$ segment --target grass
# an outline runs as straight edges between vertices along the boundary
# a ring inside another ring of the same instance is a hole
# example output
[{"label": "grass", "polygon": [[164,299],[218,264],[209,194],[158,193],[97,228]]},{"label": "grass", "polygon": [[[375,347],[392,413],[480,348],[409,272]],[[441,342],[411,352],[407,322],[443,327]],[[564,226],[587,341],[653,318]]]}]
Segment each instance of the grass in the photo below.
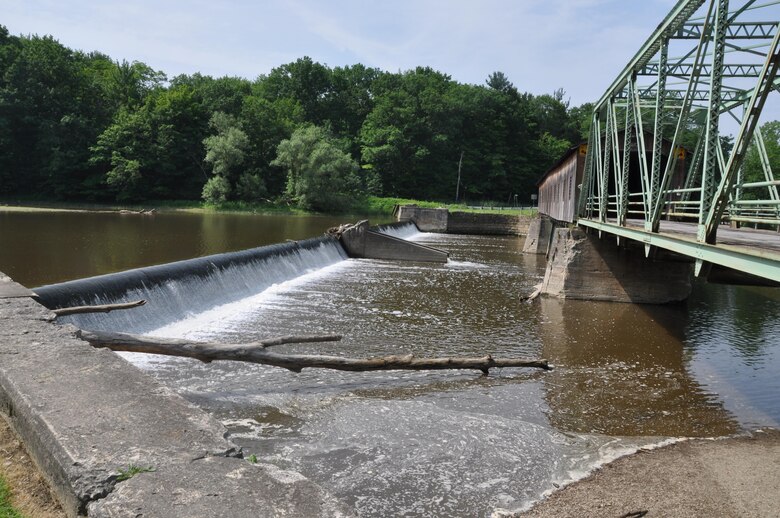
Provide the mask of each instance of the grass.
[{"label": "grass", "polygon": [[361,200],[358,200],[353,207],[353,212],[361,214],[377,214],[390,215],[396,205],[415,205],[425,208],[447,208],[451,212],[490,213],[494,213],[499,212],[503,214],[522,215],[531,215],[536,213],[536,209],[499,209],[495,202],[481,202],[470,206],[463,204],[451,204],[402,198],[380,197],[369,196]]},{"label": "grass", "polygon": [[0,518],[23,518],[23,515],[12,506],[10,502],[10,489],[4,479],[0,477]]},{"label": "grass", "polygon": [[130,464],[126,470],[119,469],[119,474],[116,479],[117,482],[126,481],[138,474],[148,472],[153,472],[157,470],[151,466],[147,467],[143,467]]}]

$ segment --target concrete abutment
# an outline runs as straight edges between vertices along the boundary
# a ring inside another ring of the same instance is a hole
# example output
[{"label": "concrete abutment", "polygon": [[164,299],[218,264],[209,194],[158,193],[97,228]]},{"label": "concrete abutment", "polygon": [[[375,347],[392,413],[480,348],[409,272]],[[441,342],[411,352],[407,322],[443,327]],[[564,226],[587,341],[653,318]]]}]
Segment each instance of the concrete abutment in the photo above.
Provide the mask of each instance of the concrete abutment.
[{"label": "concrete abutment", "polygon": [[541,295],[572,299],[654,304],[662,304],[684,301],[691,293],[691,263],[672,260],[668,258],[646,258],[643,247],[620,247],[611,239],[600,239],[575,228],[559,228],[554,231],[548,255],[548,263],[541,289]]},{"label": "concrete abutment", "polygon": [[[241,449],[228,439],[227,430],[221,423],[109,350],[94,348],[75,336],[73,327],[54,324],[52,313],[19,290],[0,289],[0,413],[5,417],[53,489],[68,517],[163,516],[167,517],[218,516],[243,517],[266,516],[354,516],[354,511],[300,474],[243,459]],[[133,466],[150,469],[122,482],[117,479],[119,472]],[[0,288],[12,282],[0,274]]]}]

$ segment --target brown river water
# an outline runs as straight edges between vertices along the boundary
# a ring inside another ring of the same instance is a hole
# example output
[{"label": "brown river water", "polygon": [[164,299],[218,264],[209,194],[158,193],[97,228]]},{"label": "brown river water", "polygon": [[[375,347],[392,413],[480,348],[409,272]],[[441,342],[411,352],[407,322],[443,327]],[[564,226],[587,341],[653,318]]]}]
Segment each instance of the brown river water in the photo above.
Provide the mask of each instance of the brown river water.
[{"label": "brown river water", "polygon": [[[601,463],[641,447],[683,437],[723,436],[780,423],[780,290],[696,284],[688,303],[664,307],[543,299],[528,304],[521,300],[543,276],[544,259],[521,254],[523,238],[421,234],[406,228],[404,237],[450,251],[451,261],[445,265],[346,259],[332,249],[302,260],[295,274],[268,267],[269,280],[248,297],[214,297],[215,307],[170,318],[147,334],[227,341],[247,341],[273,335],[320,332],[345,334],[342,343],[287,346],[287,351],[358,356],[412,353],[419,356],[479,355],[545,357],[556,367],[551,372],[504,368],[486,377],[467,371],[345,373],[314,369],[297,374],[271,367],[221,362],[205,365],[185,359],[127,354],[126,358],[225,423],[236,442],[263,461],[302,473],[357,509],[362,516],[489,516],[496,509],[521,510],[558,485],[579,478]],[[29,287],[136,267],[319,235],[327,228],[355,218],[164,213],[153,216],[83,213],[0,212],[0,270]],[[134,331],[134,322],[86,320],[74,323]],[[181,297],[209,297],[185,286]]]}]

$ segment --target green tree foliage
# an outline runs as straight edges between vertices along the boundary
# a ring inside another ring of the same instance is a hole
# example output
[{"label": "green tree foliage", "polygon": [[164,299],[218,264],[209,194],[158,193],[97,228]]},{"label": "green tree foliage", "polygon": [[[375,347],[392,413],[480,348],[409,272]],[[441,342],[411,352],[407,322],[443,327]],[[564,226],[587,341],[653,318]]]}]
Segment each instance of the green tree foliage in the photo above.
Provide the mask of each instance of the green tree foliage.
[{"label": "green tree foliage", "polygon": [[206,150],[205,161],[212,164],[214,174],[228,178],[238,165],[244,162],[245,150],[249,143],[247,135],[239,126],[236,118],[222,112],[215,112],[210,119],[210,125],[217,133],[204,139],[204,145]]},{"label": "green tree foliage", "polygon": [[[240,166],[244,163],[249,142],[247,134],[240,128],[238,119],[223,112],[215,112],[210,121],[210,125],[217,133],[205,138],[203,142],[206,150],[205,161],[211,164],[214,175],[205,185],[202,194],[204,200],[215,203],[223,202],[231,197],[231,193],[235,193],[235,197],[248,201],[256,201],[265,195],[266,191],[265,185],[261,177],[257,172],[247,171],[239,171]],[[232,183],[236,188],[230,187]]]},{"label": "green tree foliage", "polygon": [[173,199],[177,198],[194,199],[200,196],[203,184],[208,178],[203,165],[204,152],[202,143],[207,126],[207,116],[190,86],[179,86],[157,91],[149,95],[137,110],[120,109],[111,125],[100,135],[92,149],[91,163],[103,169],[107,191],[120,201],[136,201],[146,199]]},{"label": "green tree foliage", "polygon": [[[562,89],[545,96],[522,93],[502,71],[493,72],[482,85],[460,84],[439,71],[422,67],[392,74],[358,64],[334,69],[305,57],[278,67],[252,81],[235,77],[214,78],[197,73],[177,76],[168,82],[165,74],[137,61],[116,61],[103,54],[72,51],[50,37],[11,35],[0,25],[0,194],[107,201],[137,201],[156,199],[256,200],[290,195],[305,207],[332,211],[353,192],[452,201],[458,188],[461,199],[506,201],[516,195],[528,201],[538,179],[567,147],[587,137],[592,106],[570,107]],[[290,155],[296,142],[314,154],[293,173],[280,148]],[[457,187],[458,165],[462,155],[461,182]]]},{"label": "green tree foliage", "polygon": [[[765,166],[775,179],[780,177],[780,121],[771,121],[762,125],[760,129],[764,144],[768,161],[763,165],[755,137],[746,154],[743,165],[744,182],[761,182],[766,181]],[[769,199],[767,188],[753,188],[744,190],[743,199]]]},{"label": "green tree foliage", "polygon": [[312,125],[304,125],[293,132],[292,136],[280,143],[274,164],[284,168],[287,173],[287,193],[301,208],[325,211],[335,211],[348,206],[350,197],[354,195],[359,185],[359,181],[356,174],[357,164],[349,155],[340,149],[332,137],[322,128]]}]

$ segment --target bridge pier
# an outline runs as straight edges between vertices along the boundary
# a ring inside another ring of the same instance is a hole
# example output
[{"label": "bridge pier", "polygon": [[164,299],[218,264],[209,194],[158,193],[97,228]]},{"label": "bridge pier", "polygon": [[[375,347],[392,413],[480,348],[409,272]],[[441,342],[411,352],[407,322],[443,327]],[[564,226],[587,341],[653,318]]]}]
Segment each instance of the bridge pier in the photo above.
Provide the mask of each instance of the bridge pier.
[{"label": "bridge pier", "polygon": [[574,299],[656,304],[676,302],[687,299],[691,291],[691,263],[658,258],[646,258],[643,247],[618,247],[613,239],[600,239],[586,233],[579,228],[561,228],[554,231],[549,251],[547,268],[541,291],[542,295]]}]

